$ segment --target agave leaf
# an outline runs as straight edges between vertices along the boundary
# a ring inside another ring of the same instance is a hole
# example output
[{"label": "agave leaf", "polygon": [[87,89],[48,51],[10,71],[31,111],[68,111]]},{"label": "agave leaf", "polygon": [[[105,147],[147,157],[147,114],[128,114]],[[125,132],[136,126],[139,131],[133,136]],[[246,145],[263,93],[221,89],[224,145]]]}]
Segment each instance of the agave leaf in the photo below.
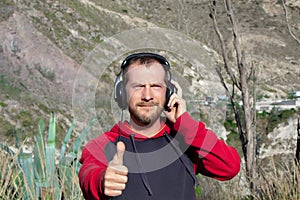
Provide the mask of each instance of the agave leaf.
[{"label": "agave leaf", "polygon": [[48,137],[48,142],[46,143],[51,144],[55,144],[56,130],[56,120],[52,113],[51,112],[49,122]]},{"label": "agave leaf", "polygon": [[[79,173],[78,172],[80,168],[80,164],[77,159],[77,156],[79,149],[90,129],[96,121],[95,117],[84,129],[76,140],[73,146],[72,152],[70,153],[66,156],[63,155],[61,150],[61,158],[59,164],[59,171],[60,179],[64,188],[64,195],[68,198],[76,199],[80,198],[80,190],[76,184],[74,180],[74,175]],[[69,137],[70,132],[73,128],[75,124],[75,120],[74,120],[65,138],[64,143],[66,146],[67,142],[66,138]],[[66,149],[63,149],[63,154],[65,150]],[[69,184],[64,184],[64,183],[68,183]]]},{"label": "agave leaf", "polygon": [[74,159],[71,157],[64,157],[59,164],[58,169],[59,167],[59,174],[62,187],[63,187],[64,195],[67,199],[79,199],[78,195],[80,194],[79,188],[77,187],[76,186],[76,182],[74,181],[74,177],[77,177],[76,174],[73,164]]},{"label": "agave leaf", "polygon": [[44,120],[42,119],[39,120],[38,129],[38,135],[40,136],[43,141],[44,141],[44,133],[45,129]]},{"label": "agave leaf", "polygon": [[24,173],[25,177],[26,178],[22,180],[26,183],[24,184],[25,198],[26,200],[33,199],[33,198],[35,195],[34,175],[33,170],[33,165],[32,154],[30,153],[24,153],[22,150],[19,156],[19,161]]},{"label": "agave leaf", "polygon": [[18,133],[16,129],[14,129],[13,133],[16,140],[16,146],[19,150],[21,146],[20,144],[20,141],[18,135]]},{"label": "agave leaf", "polygon": [[73,166],[77,174],[79,173],[79,170],[81,166],[77,157],[78,157],[78,153],[80,148],[86,137],[89,131],[95,122],[96,122],[97,118],[96,117],[89,122],[89,123],[81,133],[73,145],[73,151],[68,155],[73,159],[72,163],[72,167]]},{"label": "agave leaf", "polygon": [[75,125],[75,119],[74,119],[69,129],[68,130],[68,131],[63,141],[60,154],[60,158],[59,160],[61,161],[65,155],[65,152],[67,144],[69,140],[71,134]]},{"label": "agave leaf", "polygon": [[94,118],[94,119],[89,122],[89,123],[82,132],[76,140],[73,146],[73,153],[72,151],[73,156],[77,157],[78,152],[80,148],[88,133],[91,128],[97,119],[98,118]]},{"label": "agave leaf", "polygon": [[55,116],[54,118],[51,112],[49,123],[48,136],[48,138],[47,143],[45,147],[46,155],[46,167],[45,165],[46,173],[46,178],[49,185],[49,187],[53,187],[53,183],[55,175],[55,145],[56,127],[56,123]]},{"label": "agave leaf", "polygon": [[34,167],[35,177],[37,182],[42,182],[44,181],[46,176],[45,171],[45,153],[44,134],[44,121],[41,119],[39,122],[38,129],[38,133],[35,137],[34,135],[35,142],[34,153]]},{"label": "agave leaf", "polygon": [[2,143],[0,143],[0,148],[2,149],[10,155],[13,156],[15,156],[15,152],[9,147],[6,145]]}]

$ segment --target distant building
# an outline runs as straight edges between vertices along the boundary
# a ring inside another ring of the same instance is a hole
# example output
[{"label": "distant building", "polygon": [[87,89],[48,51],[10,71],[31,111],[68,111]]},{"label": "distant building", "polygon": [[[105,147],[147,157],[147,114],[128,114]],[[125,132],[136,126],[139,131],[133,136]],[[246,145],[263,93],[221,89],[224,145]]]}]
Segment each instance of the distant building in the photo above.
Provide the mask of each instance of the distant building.
[{"label": "distant building", "polygon": [[281,110],[298,109],[300,109],[300,91],[295,91],[291,93],[292,97],[292,99],[281,100],[271,101],[272,100],[260,101],[256,102],[256,109],[258,112],[267,111],[267,112],[272,110],[272,108],[277,108]]},{"label": "distant building", "polygon": [[299,101],[295,100],[284,100],[279,103],[275,103],[273,104],[274,106],[279,108],[281,110],[285,110],[294,109],[292,108],[296,109],[297,107],[297,102]]},{"label": "distant building", "polygon": [[297,91],[293,92],[294,97],[299,99],[300,97],[300,91]]},{"label": "distant building", "polygon": [[228,101],[228,97],[225,95],[221,95],[217,97],[219,101]]}]

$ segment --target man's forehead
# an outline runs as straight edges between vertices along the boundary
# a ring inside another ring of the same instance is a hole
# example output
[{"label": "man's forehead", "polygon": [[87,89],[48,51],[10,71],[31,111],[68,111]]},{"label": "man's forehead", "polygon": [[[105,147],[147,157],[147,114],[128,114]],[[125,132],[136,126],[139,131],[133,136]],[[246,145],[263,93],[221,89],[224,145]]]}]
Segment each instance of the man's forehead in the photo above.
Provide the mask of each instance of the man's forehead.
[{"label": "man's forehead", "polygon": [[163,80],[153,79],[155,80],[143,79],[136,79],[134,80],[129,80],[128,83],[130,85],[149,85],[147,84],[152,85],[161,85],[161,86],[165,85],[165,81]]},{"label": "man's forehead", "polygon": [[155,64],[150,66],[140,65],[134,65],[129,67],[127,73],[126,71],[126,75],[128,79],[128,81],[133,82],[149,83],[152,82],[152,83],[159,82],[164,82],[165,80],[165,72],[163,68],[160,63],[155,63]]},{"label": "man's forehead", "polygon": [[155,72],[156,73],[162,73],[163,75],[165,74],[164,71],[165,71],[163,67],[159,62],[155,61],[156,62],[146,63],[142,63],[144,64],[138,63],[133,63],[127,68],[126,73],[136,73],[140,72],[151,73]]}]

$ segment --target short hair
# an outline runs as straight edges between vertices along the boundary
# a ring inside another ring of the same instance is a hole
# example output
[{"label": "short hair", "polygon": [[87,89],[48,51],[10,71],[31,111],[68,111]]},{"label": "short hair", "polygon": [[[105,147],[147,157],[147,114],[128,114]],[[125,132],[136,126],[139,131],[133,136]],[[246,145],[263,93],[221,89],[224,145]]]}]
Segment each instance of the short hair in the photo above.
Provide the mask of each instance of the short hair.
[{"label": "short hair", "polygon": [[128,70],[129,66],[135,63],[142,64],[140,65],[145,65],[146,67],[150,67],[153,62],[156,61],[162,66],[165,72],[165,81],[166,83],[169,79],[168,75],[168,67],[164,66],[160,61],[152,57],[148,56],[143,56],[145,57],[138,57],[134,58],[129,61],[124,69],[122,69],[122,78],[125,84],[127,84],[128,79],[126,78],[126,74]]}]

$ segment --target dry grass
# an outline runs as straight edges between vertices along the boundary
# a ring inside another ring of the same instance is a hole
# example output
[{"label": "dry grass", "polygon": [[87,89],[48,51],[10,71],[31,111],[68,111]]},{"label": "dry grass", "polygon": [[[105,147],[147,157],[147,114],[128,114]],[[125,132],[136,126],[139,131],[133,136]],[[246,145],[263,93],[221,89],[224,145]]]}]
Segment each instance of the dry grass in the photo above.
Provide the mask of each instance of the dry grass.
[{"label": "dry grass", "polygon": [[[224,182],[217,181],[208,177],[200,176],[200,192],[198,200],[205,199],[223,200],[225,199],[236,200],[247,199],[262,200],[295,200],[300,199],[300,191],[299,178],[300,174],[299,167],[291,161],[289,162],[277,162],[271,158],[269,164],[259,168],[259,176],[256,181],[257,185],[257,194],[250,194],[247,182],[244,175],[245,171],[242,169],[240,173],[232,180]],[[27,181],[23,178],[24,173],[18,163],[18,156],[12,156],[1,150],[0,153],[0,196],[2,200],[10,199],[24,199],[25,192],[29,190]],[[44,190],[40,189],[40,194],[43,194],[41,199],[83,199],[79,184],[77,173],[73,168],[67,168],[70,169],[67,177],[59,177],[60,188],[47,188]],[[33,194],[32,199],[38,199]]]},{"label": "dry grass", "polygon": [[296,199],[294,200],[300,199],[300,184],[299,186],[300,170],[299,165],[297,165],[293,162],[285,161],[287,162],[282,162],[278,163],[271,159],[271,164],[269,168],[260,168],[260,175],[258,183],[258,192],[257,199],[274,200],[287,200]]},{"label": "dry grass", "polygon": [[250,199],[257,200],[296,200],[300,199],[300,170],[299,165],[297,166],[292,160],[287,158],[287,162],[281,161],[275,161],[272,157],[268,161],[268,165],[263,166],[265,167],[260,166],[258,170],[259,175],[256,181],[257,186],[257,190],[256,194],[251,194],[248,187],[248,183],[245,177],[245,170],[242,168],[240,173],[233,179],[229,181],[223,182],[217,181],[213,179],[201,176],[200,179],[201,194],[199,195],[198,200],[206,199],[223,200],[246,200]]},{"label": "dry grass", "polygon": [[0,150],[0,195],[1,199],[19,199],[19,196],[21,196],[22,190],[20,190],[19,185],[22,181],[20,178],[20,175],[18,171],[20,171],[20,166],[16,163],[18,163],[17,156],[12,156],[2,150]]}]

